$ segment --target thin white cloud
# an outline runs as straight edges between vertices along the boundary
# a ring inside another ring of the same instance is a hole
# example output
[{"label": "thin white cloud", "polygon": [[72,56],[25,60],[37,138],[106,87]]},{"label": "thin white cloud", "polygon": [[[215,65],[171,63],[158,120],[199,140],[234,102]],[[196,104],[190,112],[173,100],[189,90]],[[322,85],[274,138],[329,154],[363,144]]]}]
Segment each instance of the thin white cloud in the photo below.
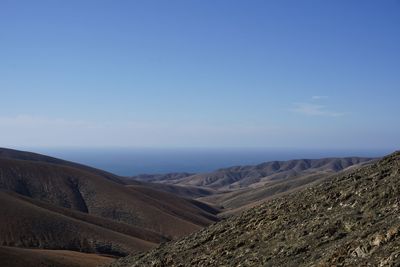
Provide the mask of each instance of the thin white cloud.
[{"label": "thin white cloud", "polygon": [[67,146],[104,147],[121,146],[125,147],[136,146],[176,146],[217,145],[227,145],[242,144],[246,139],[250,143],[271,138],[282,134],[280,127],[269,125],[261,125],[252,123],[244,124],[208,122],[166,121],[136,120],[106,121],[80,121],[62,118],[41,117],[28,115],[19,115],[17,116],[0,116],[0,131],[2,135],[0,146]]},{"label": "thin white cloud", "polygon": [[[352,131],[339,125],[332,124],[331,127],[320,127],[316,125],[308,125],[304,127],[299,127],[288,123],[276,124],[267,121],[263,124],[251,122],[241,123],[227,123],[192,121],[152,121],[148,120],[92,121],[80,121],[63,118],[40,117],[27,115],[23,116],[0,116],[0,147],[11,147],[24,149],[42,147],[155,147],[159,148],[166,147],[279,147],[299,147],[299,143],[302,147],[322,149],[320,147],[329,147],[330,144],[340,142],[343,147],[359,147],[372,144],[377,147],[389,147],[396,142],[396,132],[385,133],[385,138],[380,139],[380,143],[374,142],[378,133],[368,131],[369,128],[357,128]],[[332,112],[323,105],[316,105],[312,106],[308,103],[297,103],[292,111],[310,116],[340,116],[344,113]]]},{"label": "thin white cloud", "polygon": [[293,105],[296,106],[292,109],[290,109],[294,112],[305,115],[310,116],[318,116],[335,117],[339,117],[344,115],[344,113],[342,112],[338,112],[330,110],[324,105],[322,105],[311,103],[296,103]]},{"label": "thin white cloud", "polygon": [[311,97],[312,100],[316,100],[327,99],[328,97],[329,96],[325,96],[315,95]]},{"label": "thin white cloud", "polygon": [[4,116],[0,117],[0,127],[11,127],[15,126],[28,128],[31,127],[40,127],[44,126],[59,127],[89,127],[92,125],[87,122],[79,120],[68,120],[60,118],[41,117],[37,116],[27,115],[19,115],[15,116],[6,117]]}]

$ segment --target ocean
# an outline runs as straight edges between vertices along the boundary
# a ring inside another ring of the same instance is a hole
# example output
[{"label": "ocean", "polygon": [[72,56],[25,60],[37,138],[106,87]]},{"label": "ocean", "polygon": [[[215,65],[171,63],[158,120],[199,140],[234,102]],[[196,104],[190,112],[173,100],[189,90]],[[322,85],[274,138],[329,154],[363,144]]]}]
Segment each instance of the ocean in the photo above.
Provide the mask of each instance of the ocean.
[{"label": "ocean", "polygon": [[200,148],[161,149],[149,148],[59,148],[37,148],[30,151],[84,164],[111,172],[123,176],[131,176],[139,174],[150,174],[174,172],[190,172],[194,173],[203,172],[207,172],[222,168],[239,165],[251,165],[276,160],[285,160],[309,158],[338,157],[354,156],[371,157],[380,157],[392,152],[394,152],[388,149],[376,150],[328,150],[294,149],[279,149],[249,148],[243,149],[235,148],[229,149],[225,148],[219,149],[214,148],[210,149]]}]

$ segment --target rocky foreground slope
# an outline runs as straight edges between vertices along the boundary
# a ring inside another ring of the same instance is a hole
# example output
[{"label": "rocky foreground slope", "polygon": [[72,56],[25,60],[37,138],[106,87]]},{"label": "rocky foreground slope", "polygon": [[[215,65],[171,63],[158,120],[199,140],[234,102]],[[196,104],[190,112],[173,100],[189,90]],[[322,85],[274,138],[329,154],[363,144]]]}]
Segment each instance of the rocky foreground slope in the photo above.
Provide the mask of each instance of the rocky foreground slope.
[{"label": "rocky foreground slope", "polygon": [[179,241],[166,243],[147,253],[136,254],[116,261],[110,266],[312,266],[400,266],[400,152],[397,152],[372,165],[336,176],[323,183],[289,195],[269,201],[264,204],[221,222],[212,225]]}]

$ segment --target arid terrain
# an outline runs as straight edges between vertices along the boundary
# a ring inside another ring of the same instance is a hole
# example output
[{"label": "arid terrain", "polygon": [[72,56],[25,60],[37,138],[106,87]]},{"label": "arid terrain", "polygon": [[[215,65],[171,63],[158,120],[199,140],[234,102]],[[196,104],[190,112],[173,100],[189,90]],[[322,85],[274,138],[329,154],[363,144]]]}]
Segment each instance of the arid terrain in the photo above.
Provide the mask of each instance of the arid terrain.
[{"label": "arid terrain", "polygon": [[133,251],[144,251],[154,247],[161,242],[182,237],[207,225],[218,220],[216,216],[218,211],[209,205],[154,189],[143,183],[131,183],[127,185],[123,182],[123,178],[97,169],[37,154],[6,149],[0,149],[0,196],[1,202],[0,211],[2,218],[0,225],[0,244],[7,247],[53,249],[122,256]]},{"label": "arid terrain", "polygon": [[[162,175],[141,175],[130,178],[136,181],[149,181],[162,190],[166,190],[187,197],[195,198],[200,201],[214,206],[218,206],[221,210],[220,217],[241,211],[275,197],[301,189],[305,186],[319,182],[336,173],[369,164],[376,160],[372,158],[349,157],[345,158],[304,159],[296,160],[266,162],[258,165],[240,166],[236,166],[228,168],[220,169],[210,173],[191,174],[189,173],[174,173]],[[184,192],[181,188],[185,188]]]},{"label": "arid terrain", "polygon": [[[254,230],[254,219],[267,208],[275,207],[274,213],[296,214],[293,210],[280,209],[279,201],[289,201],[287,205],[295,210],[300,211],[292,202],[301,203],[296,197],[303,196],[303,201],[312,199],[301,195],[313,188],[317,188],[352,173],[363,173],[371,168],[385,164],[372,165],[378,160],[370,158],[338,158],[268,162],[253,166],[239,166],[227,168],[204,174],[179,173],[123,177],[83,165],[33,153],[0,148],[0,194],[2,219],[0,223],[0,260],[10,266],[93,266],[112,263],[116,258],[132,255],[117,261],[115,265],[135,264],[141,266],[197,265],[227,264],[230,260],[210,262],[197,259],[190,255],[201,255],[206,250],[235,253],[235,246],[222,240],[229,240],[225,233],[240,238],[249,235],[250,241],[257,236],[255,244],[265,241],[266,237]],[[283,238],[279,229],[288,224],[285,216],[282,220],[270,219],[280,223],[268,230],[271,244],[279,243],[272,234]],[[269,216],[257,219],[257,223],[268,225]],[[232,255],[238,263],[245,259],[241,255]],[[181,250],[182,258],[173,254]],[[251,257],[242,262],[251,263]],[[269,262],[264,259],[256,264]],[[278,259],[271,254],[276,264]],[[246,247],[245,243],[236,247]],[[218,243],[221,247],[212,247]],[[328,192],[321,192],[319,197]],[[315,203],[323,201],[319,198]]]},{"label": "arid terrain", "polygon": [[90,267],[94,267],[110,263],[115,260],[114,258],[93,254],[82,253],[73,251],[61,250],[28,249],[24,248],[8,247],[0,247],[0,260],[1,266],[30,267],[47,267],[51,266],[64,267],[79,267],[83,266]]},{"label": "arid terrain", "polygon": [[400,262],[400,229],[399,214],[400,152],[397,152],[371,165],[331,177],[325,181],[294,193],[276,198],[258,206],[176,241],[166,243],[149,252],[133,255],[114,262],[111,266],[278,266],[398,266]]}]

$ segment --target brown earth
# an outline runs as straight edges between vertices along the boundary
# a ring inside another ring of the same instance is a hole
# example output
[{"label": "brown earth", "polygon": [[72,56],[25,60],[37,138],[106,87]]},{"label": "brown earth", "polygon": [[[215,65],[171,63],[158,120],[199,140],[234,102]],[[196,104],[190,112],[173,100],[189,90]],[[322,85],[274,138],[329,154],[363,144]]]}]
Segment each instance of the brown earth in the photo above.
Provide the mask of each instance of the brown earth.
[{"label": "brown earth", "polygon": [[146,183],[132,182],[128,187],[124,182],[124,178],[89,167],[37,154],[6,149],[0,149],[0,197],[1,201],[0,212],[2,216],[0,223],[0,245],[34,248],[61,249],[116,255],[123,255],[130,251],[144,251],[163,241],[179,238],[218,220],[216,216],[218,210],[206,204],[190,199],[183,198],[163,191],[153,189]]},{"label": "brown earth", "polygon": [[181,194],[187,197],[194,198],[213,206],[221,208],[220,217],[225,217],[266,201],[279,196],[301,189],[306,186],[319,182],[339,172],[362,166],[367,164],[371,164],[377,160],[372,158],[349,157],[345,158],[304,159],[296,160],[266,162],[258,165],[236,166],[217,170],[213,172],[196,174],[184,173],[177,173],[149,175],[141,175],[130,178],[137,182],[150,181],[160,190],[172,192],[176,194]]},{"label": "brown earth", "polygon": [[153,250],[123,258],[110,265],[114,266],[400,266],[400,152],[396,152],[374,164],[333,176],[323,182],[306,188],[300,191],[270,200],[261,205],[217,223],[177,241],[165,243]]},{"label": "brown earth", "polygon": [[55,267],[53,266],[62,267],[94,267],[112,262],[114,259],[109,257],[93,254],[81,253],[72,251],[58,250],[30,249],[0,246],[0,260],[1,266],[7,267],[11,266],[18,267]]}]

